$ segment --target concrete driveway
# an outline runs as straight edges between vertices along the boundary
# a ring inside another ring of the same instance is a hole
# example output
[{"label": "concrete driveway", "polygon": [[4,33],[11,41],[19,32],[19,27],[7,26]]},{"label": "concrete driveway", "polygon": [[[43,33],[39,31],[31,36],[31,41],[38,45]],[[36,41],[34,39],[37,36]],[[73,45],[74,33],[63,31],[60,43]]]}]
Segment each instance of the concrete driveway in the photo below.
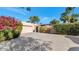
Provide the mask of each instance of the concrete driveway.
[{"label": "concrete driveway", "polygon": [[[42,41],[50,42],[50,46],[52,49],[52,51],[66,51],[71,49],[72,50],[71,48],[75,47],[79,47],[79,36],[75,36],[61,35],[52,34],[40,33],[26,33],[28,34],[23,34],[20,36],[24,37],[22,36],[27,37],[31,37],[35,39],[44,40]],[[79,50],[79,48],[75,49],[78,50]]]}]

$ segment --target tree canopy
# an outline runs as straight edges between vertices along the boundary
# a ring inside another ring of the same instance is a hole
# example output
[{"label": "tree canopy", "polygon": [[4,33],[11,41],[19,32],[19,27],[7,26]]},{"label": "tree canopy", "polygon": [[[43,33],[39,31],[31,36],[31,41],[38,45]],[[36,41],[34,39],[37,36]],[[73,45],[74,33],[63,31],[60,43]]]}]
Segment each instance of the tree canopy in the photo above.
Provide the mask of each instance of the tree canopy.
[{"label": "tree canopy", "polygon": [[79,14],[74,13],[73,10],[76,8],[74,7],[67,7],[65,11],[65,12],[62,13],[60,19],[62,21],[64,22],[62,23],[68,23],[66,22],[71,23],[78,21]]},{"label": "tree canopy", "polygon": [[30,20],[26,22],[29,22],[34,23],[38,23],[40,20],[41,19],[37,16],[32,16],[28,19]]},{"label": "tree canopy", "polygon": [[50,20],[50,24],[54,25],[55,24],[59,24],[59,21],[55,19],[54,18],[51,22]]}]

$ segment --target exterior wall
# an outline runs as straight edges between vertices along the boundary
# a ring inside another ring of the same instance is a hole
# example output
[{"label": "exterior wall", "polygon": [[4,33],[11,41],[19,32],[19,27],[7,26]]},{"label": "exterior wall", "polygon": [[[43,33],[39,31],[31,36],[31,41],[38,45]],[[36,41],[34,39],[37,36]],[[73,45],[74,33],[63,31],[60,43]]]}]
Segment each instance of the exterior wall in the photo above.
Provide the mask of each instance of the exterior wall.
[{"label": "exterior wall", "polygon": [[34,28],[33,30],[33,27],[31,27],[23,26],[23,28],[22,33],[26,33],[33,32]]},{"label": "exterior wall", "polygon": [[35,24],[23,22],[23,28],[21,33],[23,34],[24,33],[28,33],[33,32],[36,28],[37,25]]}]

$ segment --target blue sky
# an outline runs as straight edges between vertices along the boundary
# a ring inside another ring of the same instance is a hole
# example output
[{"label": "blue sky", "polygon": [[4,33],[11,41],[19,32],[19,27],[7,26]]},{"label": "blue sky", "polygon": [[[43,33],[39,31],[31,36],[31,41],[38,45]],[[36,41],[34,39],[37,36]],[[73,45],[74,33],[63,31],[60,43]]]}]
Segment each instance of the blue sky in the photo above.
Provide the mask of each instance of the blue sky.
[{"label": "blue sky", "polygon": [[[31,12],[29,12],[25,10],[18,8],[14,7],[16,8],[8,7],[6,8],[0,8],[0,16],[9,16],[14,17],[22,21],[27,21],[30,15],[31,16],[39,16],[40,20],[41,21],[38,23],[47,24],[52,20],[55,19],[59,20],[59,19],[61,15],[61,12],[62,14],[65,10],[65,7],[31,7]],[[79,8],[75,8],[74,12],[77,13],[79,13]]]}]

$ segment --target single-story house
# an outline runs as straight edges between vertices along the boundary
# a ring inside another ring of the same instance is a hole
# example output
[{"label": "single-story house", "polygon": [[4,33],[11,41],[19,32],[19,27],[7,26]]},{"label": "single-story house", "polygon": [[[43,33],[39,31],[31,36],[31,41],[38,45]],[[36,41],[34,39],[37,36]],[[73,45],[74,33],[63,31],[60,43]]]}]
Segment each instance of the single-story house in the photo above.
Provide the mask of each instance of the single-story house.
[{"label": "single-story house", "polygon": [[36,30],[36,26],[37,28],[38,24],[29,23],[25,22],[22,22],[23,26],[23,28],[22,33],[26,33],[35,32]]}]

